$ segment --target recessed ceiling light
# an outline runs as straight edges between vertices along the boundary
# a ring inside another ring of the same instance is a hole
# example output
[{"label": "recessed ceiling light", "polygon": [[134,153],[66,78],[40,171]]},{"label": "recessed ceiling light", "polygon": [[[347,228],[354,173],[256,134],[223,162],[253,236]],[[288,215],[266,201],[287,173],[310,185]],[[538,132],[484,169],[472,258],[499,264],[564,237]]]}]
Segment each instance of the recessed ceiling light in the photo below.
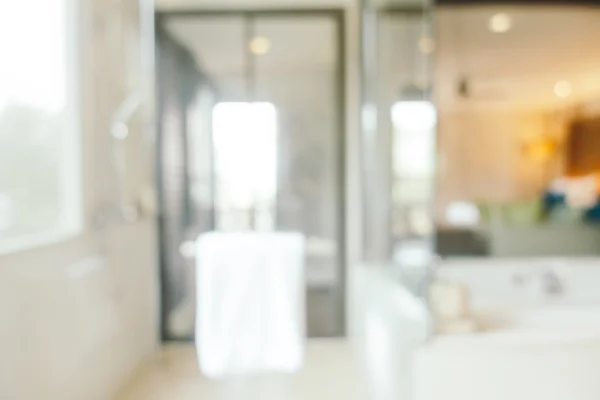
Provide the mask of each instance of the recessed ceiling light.
[{"label": "recessed ceiling light", "polygon": [[564,99],[568,98],[572,93],[573,91],[572,85],[569,81],[563,80],[556,82],[555,86],[554,87],[554,92],[557,97]]},{"label": "recessed ceiling light", "polygon": [[495,33],[506,33],[511,29],[513,24],[512,19],[508,14],[504,13],[497,13],[490,18],[488,22],[488,26],[491,31]]},{"label": "recessed ceiling light", "polygon": [[251,52],[255,55],[264,55],[268,53],[271,47],[270,40],[264,37],[254,37],[249,43],[249,48]]},{"label": "recessed ceiling light", "polygon": [[434,52],[435,50],[435,40],[429,37],[424,37],[420,39],[418,44],[419,48],[420,51],[425,54],[430,54]]}]

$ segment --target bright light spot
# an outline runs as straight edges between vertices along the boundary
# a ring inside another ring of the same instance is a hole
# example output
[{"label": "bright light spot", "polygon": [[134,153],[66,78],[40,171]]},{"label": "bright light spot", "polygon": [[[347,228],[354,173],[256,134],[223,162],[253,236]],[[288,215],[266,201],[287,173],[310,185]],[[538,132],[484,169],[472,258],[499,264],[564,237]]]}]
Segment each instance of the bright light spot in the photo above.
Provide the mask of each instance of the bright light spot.
[{"label": "bright light spot", "polygon": [[392,120],[395,128],[400,131],[427,131],[435,128],[437,121],[437,115],[435,107],[430,101],[399,101],[392,106]]},{"label": "bright light spot", "polygon": [[453,202],[447,207],[446,212],[446,219],[449,224],[456,226],[466,227],[471,226],[476,226],[480,221],[480,212],[478,208],[475,204],[468,202]]},{"label": "bright light spot", "polygon": [[366,318],[365,324],[366,332],[366,346],[367,366],[379,390],[389,382],[390,368],[389,362],[390,362],[391,347],[389,330],[386,325],[381,315],[369,313]]},{"label": "bright light spot", "polygon": [[564,99],[568,98],[572,93],[573,91],[572,85],[569,81],[563,80],[556,82],[555,86],[554,87],[554,92],[557,97]]},{"label": "bright light spot", "polygon": [[414,240],[405,240],[396,246],[394,253],[394,261],[405,268],[422,268],[431,264],[432,258],[432,250],[430,240],[420,240],[416,239]]},{"label": "bright light spot", "polygon": [[185,241],[180,245],[179,250],[181,255],[185,258],[192,259],[196,254],[196,243],[193,241]]},{"label": "bright light spot", "polygon": [[34,0],[20,0],[18,1],[0,1],[0,46],[2,61],[0,65],[0,109],[10,103],[25,105],[53,113],[61,112],[66,104],[66,92],[68,75],[67,66],[68,35],[67,4],[65,0],[46,1]]},{"label": "bright light spot", "polygon": [[250,51],[255,55],[264,55],[268,53],[271,47],[271,43],[270,40],[264,37],[255,37],[250,41],[249,46]]},{"label": "bright light spot", "polygon": [[509,31],[512,27],[513,23],[512,24],[512,19],[508,14],[504,13],[499,13],[494,15],[489,19],[488,26],[491,31],[495,33],[505,33]]},{"label": "bright light spot", "polygon": [[434,151],[435,141],[433,131],[421,132],[406,132],[398,131],[396,135],[393,148],[394,160],[394,171],[400,177],[414,178],[421,177],[427,177],[431,175],[434,169]]},{"label": "bright light spot", "polygon": [[429,37],[424,37],[420,39],[419,44],[419,49],[422,53],[426,54],[430,54],[434,52],[435,50],[435,40]]},{"label": "bright light spot", "polygon": [[524,150],[524,154],[527,158],[533,162],[545,162],[552,158],[556,154],[558,146],[555,140],[544,138],[540,138],[530,142],[525,145]]},{"label": "bright light spot", "polygon": [[112,133],[111,131],[112,135],[115,139],[121,140],[125,140],[129,135],[129,130],[128,126],[124,123],[120,122],[122,123],[117,123],[113,128]]},{"label": "bright light spot", "polygon": [[363,107],[362,112],[362,119],[363,127],[366,132],[374,132],[377,128],[377,117],[378,115],[376,106],[372,104],[368,104]]},{"label": "bright light spot", "polygon": [[393,104],[391,114],[396,136],[393,147],[394,159],[394,170],[398,176],[409,177],[418,177],[429,176],[434,170],[435,128],[437,121],[437,116],[435,108],[432,103],[425,101],[403,101]]},{"label": "bright light spot", "polygon": [[257,102],[257,103],[229,102],[217,104],[213,110],[213,129],[215,149],[215,165],[219,183],[219,205],[236,210],[244,210],[260,204],[269,204],[273,202],[276,195],[277,181],[277,112],[274,104]]}]

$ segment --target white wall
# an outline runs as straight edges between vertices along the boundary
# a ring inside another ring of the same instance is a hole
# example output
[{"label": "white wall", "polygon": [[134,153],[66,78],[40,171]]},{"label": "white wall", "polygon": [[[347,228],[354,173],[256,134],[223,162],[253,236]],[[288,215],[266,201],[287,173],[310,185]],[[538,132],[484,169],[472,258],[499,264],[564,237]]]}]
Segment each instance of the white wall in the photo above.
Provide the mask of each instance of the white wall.
[{"label": "white wall", "polygon": [[[141,360],[153,353],[158,343],[158,304],[155,225],[153,217],[148,215],[136,223],[99,230],[88,222],[82,234],[64,242],[0,257],[0,398],[8,400],[48,399],[75,400],[110,400]],[[82,1],[82,50],[83,165],[86,222],[90,221],[97,206],[115,196],[108,167],[109,151],[108,129],[110,117],[125,94],[146,76],[138,62],[128,63],[140,49],[135,39],[139,30],[137,4],[133,1],[117,3],[100,0]],[[152,187],[152,153],[139,128],[147,122],[138,118],[127,146],[128,165],[127,188],[132,195]],[[130,40],[108,40],[119,37],[119,25],[114,22],[120,22],[122,39],[127,35]],[[121,48],[114,44],[122,42],[131,47]]]}]

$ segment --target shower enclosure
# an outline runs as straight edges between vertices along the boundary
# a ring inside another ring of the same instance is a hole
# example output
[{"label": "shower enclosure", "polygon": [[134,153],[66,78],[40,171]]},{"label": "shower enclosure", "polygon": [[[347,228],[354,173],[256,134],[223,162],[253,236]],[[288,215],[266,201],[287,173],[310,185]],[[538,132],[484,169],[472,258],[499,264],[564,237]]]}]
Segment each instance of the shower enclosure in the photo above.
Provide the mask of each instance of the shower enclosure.
[{"label": "shower enclosure", "polygon": [[435,48],[433,11],[434,5],[427,1],[406,3],[367,0],[362,2],[362,137],[364,228],[364,257],[367,262],[383,265],[395,265],[398,273],[405,274],[421,271],[431,263],[434,251],[433,204],[434,203],[437,113],[432,101],[434,52]]},{"label": "shower enclosure", "polygon": [[306,278],[308,331],[309,337],[334,337],[344,335],[344,253],[344,113],[343,20],[341,12],[324,10],[278,12],[181,12],[158,14],[158,70],[159,140],[157,152],[161,215],[163,337],[168,340],[190,340],[194,334],[196,288],[192,241],[201,233],[213,231],[293,231],[303,233],[307,242]]}]

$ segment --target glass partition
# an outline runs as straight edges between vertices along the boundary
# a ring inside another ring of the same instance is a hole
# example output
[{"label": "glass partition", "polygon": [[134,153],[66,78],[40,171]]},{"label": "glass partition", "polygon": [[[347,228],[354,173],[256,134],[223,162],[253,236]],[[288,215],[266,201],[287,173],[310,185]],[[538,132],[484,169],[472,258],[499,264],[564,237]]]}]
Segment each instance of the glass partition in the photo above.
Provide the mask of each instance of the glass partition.
[{"label": "glass partition", "polygon": [[367,261],[398,265],[400,269],[424,267],[431,262],[434,246],[433,201],[435,181],[435,151],[437,120],[437,113],[432,101],[433,77],[432,61],[435,48],[432,5],[426,2],[399,6],[392,3],[367,2],[363,11],[363,155],[362,153],[365,197],[365,255]]},{"label": "glass partition", "polygon": [[307,331],[308,337],[339,337],[345,334],[344,196],[343,47],[341,12],[316,11],[311,13],[277,12],[202,12],[184,16],[166,13],[160,17],[160,24],[177,49],[184,52],[194,71],[182,71],[181,55],[162,71],[163,98],[177,86],[183,90],[191,87],[190,75],[201,73],[199,88],[208,98],[199,95],[192,98],[193,118],[181,121],[181,100],[172,111],[163,107],[161,115],[165,122],[160,133],[160,148],[170,163],[161,163],[164,200],[171,200],[170,206],[163,202],[165,219],[163,226],[164,241],[172,246],[162,253],[173,256],[163,259],[164,286],[164,336],[168,339],[189,339],[194,335],[195,267],[191,261],[183,262],[178,252],[182,242],[207,231],[300,232],[306,239],[306,283]]},{"label": "glass partition", "polygon": [[401,5],[371,1],[364,4],[362,30],[362,86],[363,98],[362,121],[362,155],[364,218],[364,255],[367,268],[360,269],[369,285],[377,288],[371,296],[366,296],[359,301],[364,308],[365,364],[379,372],[381,381],[374,389],[375,393],[385,393],[385,398],[419,399],[415,392],[418,381],[418,364],[419,352],[431,331],[430,319],[423,299],[427,274],[434,255],[434,236],[433,211],[436,168],[435,159],[436,146],[437,112],[432,100],[433,78],[432,64],[435,47],[433,32],[432,6],[428,3],[405,3]]},{"label": "glass partition", "polygon": [[600,253],[600,151],[598,105],[600,97],[600,83],[598,76],[600,61],[596,43],[600,28],[600,8],[570,4],[514,4],[497,2],[493,5],[470,4],[461,6],[442,4],[437,8],[438,52],[436,67],[436,101],[440,112],[439,155],[443,163],[437,184],[435,223],[437,235],[437,253],[446,258],[598,257]]}]

